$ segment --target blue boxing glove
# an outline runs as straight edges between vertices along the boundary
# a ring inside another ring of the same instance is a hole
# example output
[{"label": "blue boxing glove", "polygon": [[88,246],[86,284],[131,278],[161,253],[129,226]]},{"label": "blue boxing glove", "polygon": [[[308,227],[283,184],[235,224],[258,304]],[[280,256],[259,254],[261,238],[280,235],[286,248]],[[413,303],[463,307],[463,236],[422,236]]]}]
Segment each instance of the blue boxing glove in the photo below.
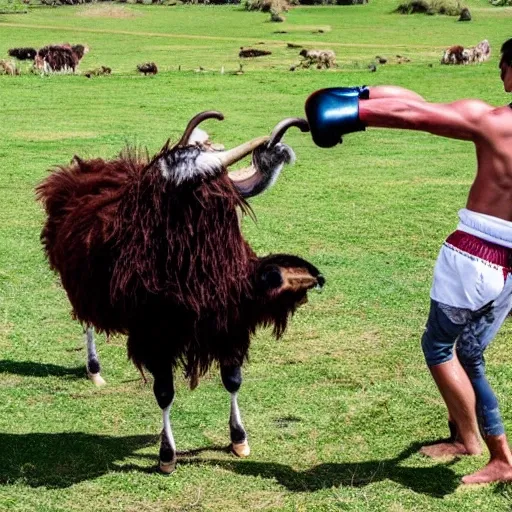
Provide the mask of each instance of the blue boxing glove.
[{"label": "blue boxing glove", "polygon": [[313,140],[319,147],[328,148],[342,142],[342,135],[353,132],[365,130],[365,125],[359,120],[359,99],[369,99],[369,90],[366,86],[358,87],[329,88],[318,90],[311,94],[306,101],[305,109]]}]

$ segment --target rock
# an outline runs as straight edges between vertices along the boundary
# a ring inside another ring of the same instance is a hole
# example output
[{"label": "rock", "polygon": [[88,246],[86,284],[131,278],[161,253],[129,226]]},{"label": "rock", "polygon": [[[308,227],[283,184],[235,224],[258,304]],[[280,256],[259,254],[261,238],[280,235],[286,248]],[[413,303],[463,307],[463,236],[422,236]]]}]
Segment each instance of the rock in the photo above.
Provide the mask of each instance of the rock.
[{"label": "rock", "polygon": [[463,8],[462,10],[459,18],[458,21],[471,21],[472,19],[471,13],[470,12],[468,8]]}]

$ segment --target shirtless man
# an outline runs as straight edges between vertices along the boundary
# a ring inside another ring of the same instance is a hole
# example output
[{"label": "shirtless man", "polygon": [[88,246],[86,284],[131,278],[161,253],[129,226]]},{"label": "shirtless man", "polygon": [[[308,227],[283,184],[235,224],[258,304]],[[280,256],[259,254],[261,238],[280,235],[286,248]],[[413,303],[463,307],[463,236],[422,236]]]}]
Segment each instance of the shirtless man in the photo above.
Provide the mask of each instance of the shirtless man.
[{"label": "shirtless man", "polygon": [[[459,223],[456,230],[444,242],[435,266],[429,315],[422,339],[422,348],[431,373],[447,406],[452,434],[450,441],[424,447],[421,452],[432,457],[481,453],[479,430],[490,452],[490,461],[483,469],[463,478],[464,484],[512,481],[512,455],[507,441],[496,398],[486,378],[483,353],[512,308],[512,104],[496,108],[478,100],[462,100],[447,104],[429,103],[412,91],[392,86],[323,89],[312,94],[306,102],[306,111],[314,142],[321,147],[330,147],[341,141],[341,136],[368,127],[395,128],[425,131],[440,136],[470,141],[475,145],[478,166],[475,180],[471,187],[465,208],[459,211]],[[512,38],[502,45],[499,67],[505,91],[512,92]]]}]

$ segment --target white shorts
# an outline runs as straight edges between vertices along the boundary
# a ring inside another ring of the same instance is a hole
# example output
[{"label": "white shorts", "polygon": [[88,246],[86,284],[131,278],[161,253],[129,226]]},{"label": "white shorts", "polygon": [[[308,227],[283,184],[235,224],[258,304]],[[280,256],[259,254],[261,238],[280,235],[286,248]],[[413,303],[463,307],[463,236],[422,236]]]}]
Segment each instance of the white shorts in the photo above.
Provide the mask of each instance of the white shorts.
[{"label": "white shorts", "polygon": [[498,298],[502,292],[512,264],[512,232],[512,223],[477,213],[464,209],[459,212],[460,222],[456,231],[447,238],[441,249],[435,266],[433,284],[431,290],[431,298],[437,302],[448,306],[476,311]]}]

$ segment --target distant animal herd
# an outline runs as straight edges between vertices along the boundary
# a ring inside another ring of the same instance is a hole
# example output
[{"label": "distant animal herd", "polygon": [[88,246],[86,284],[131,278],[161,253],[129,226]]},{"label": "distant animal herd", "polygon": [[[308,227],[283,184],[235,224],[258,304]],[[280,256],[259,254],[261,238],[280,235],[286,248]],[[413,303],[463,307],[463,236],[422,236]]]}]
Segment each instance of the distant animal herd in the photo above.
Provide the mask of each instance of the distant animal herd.
[{"label": "distant animal herd", "polygon": [[[0,74],[13,75],[20,75],[20,68],[16,61],[33,61],[32,71],[40,73],[75,73],[82,59],[89,51],[88,45],[65,43],[48,45],[39,49],[27,47],[9,49],[8,54],[11,59],[0,59]],[[483,40],[475,46],[467,47],[460,45],[454,45],[444,50],[440,62],[441,64],[456,65],[464,65],[485,62],[491,57],[491,48],[488,40]],[[290,72],[299,69],[332,69],[338,67],[335,51],[328,49],[307,49],[292,43],[287,43],[287,49],[300,49],[299,55],[302,59],[298,64],[290,67]],[[238,56],[242,59],[270,56],[272,51],[241,47]],[[154,62],[145,62],[137,65],[136,70],[140,73],[145,75],[154,75],[158,73],[158,65]],[[101,66],[81,73],[85,77],[90,78],[94,76],[111,75],[112,69],[107,66]],[[367,66],[370,71],[377,71],[377,65],[384,64],[389,61],[386,57],[377,56],[374,62]],[[395,62],[399,64],[411,62],[409,58],[397,54]]]}]

